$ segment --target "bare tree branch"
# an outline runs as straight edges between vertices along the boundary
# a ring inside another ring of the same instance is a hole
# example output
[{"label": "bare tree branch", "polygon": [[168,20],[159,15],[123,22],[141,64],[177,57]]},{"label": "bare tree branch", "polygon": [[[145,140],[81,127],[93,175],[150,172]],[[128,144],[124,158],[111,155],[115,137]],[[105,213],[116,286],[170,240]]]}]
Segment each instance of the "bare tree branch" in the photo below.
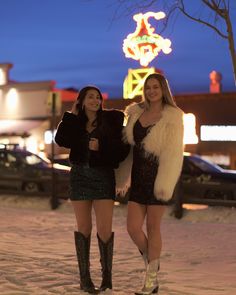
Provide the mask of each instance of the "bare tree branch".
[{"label": "bare tree branch", "polygon": [[[185,16],[192,20],[200,23],[205,25],[209,27],[215,31],[223,38],[226,39],[228,38],[227,35],[223,34],[218,28],[210,23],[199,18],[197,18],[191,15],[185,10],[185,6],[184,5],[183,0],[180,0],[181,4],[178,8]],[[205,2],[204,3],[209,1],[203,0],[201,1]]]},{"label": "bare tree branch", "polygon": [[[233,29],[230,16],[230,0],[199,0],[199,3],[208,8],[214,14],[209,16],[209,21],[204,18],[199,16],[195,16],[192,12],[188,12],[184,4],[188,1],[182,0],[140,0],[133,2],[135,1],[130,1],[132,4],[126,7],[128,12],[131,13],[132,9],[134,12],[138,7],[140,10],[145,9],[151,6],[155,3],[160,2],[164,4],[171,3],[173,5],[167,7],[166,11],[166,18],[164,22],[164,28],[162,31],[166,28],[175,11],[178,10],[184,15],[193,21],[202,24],[216,32],[219,36],[228,41],[228,44],[232,62],[234,75],[235,85],[236,83],[236,53],[235,46]],[[226,32],[222,32],[217,25],[219,21],[225,23],[226,28]],[[130,2],[127,0],[117,0],[119,4]],[[200,11],[197,15],[201,15]]]},{"label": "bare tree branch", "polygon": [[224,19],[225,19],[225,9],[221,9],[220,6],[220,2],[222,1],[219,1],[218,5],[217,2],[216,4],[214,0],[212,0],[212,4],[211,2],[210,4],[208,0],[202,0],[202,2],[218,15]]}]

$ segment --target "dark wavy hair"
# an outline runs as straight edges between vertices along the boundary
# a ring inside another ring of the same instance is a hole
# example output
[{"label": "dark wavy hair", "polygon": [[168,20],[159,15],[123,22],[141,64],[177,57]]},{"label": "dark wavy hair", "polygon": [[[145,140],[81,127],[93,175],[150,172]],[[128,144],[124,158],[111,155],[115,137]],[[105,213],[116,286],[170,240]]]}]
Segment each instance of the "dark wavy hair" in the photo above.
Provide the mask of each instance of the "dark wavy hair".
[{"label": "dark wavy hair", "polygon": [[100,89],[95,86],[90,85],[85,87],[81,88],[77,97],[78,104],[77,102],[78,115],[82,120],[84,123],[85,125],[88,120],[88,118],[83,107],[83,103],[85,99],[86,95],[89,90],[94,90],[98,92],[101,102],[101,104],[99,110],[98,109],[96,118],[92,124],[94,126],[100,125],[101,119],[101,115],[103,107],[102,106],[103,98]]}]

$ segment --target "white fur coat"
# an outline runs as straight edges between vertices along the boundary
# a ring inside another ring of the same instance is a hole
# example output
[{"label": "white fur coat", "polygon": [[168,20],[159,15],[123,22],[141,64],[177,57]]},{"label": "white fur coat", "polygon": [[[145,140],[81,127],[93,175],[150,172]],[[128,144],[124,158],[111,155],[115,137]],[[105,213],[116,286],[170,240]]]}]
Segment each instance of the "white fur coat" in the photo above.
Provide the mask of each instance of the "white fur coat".
[{"label": "white fur coat", "polygon": [[[154,184],[154,194],[157,199],[167,201],[171,199],[177,181],[181,172],[183,159],[183,112],[178,108],[173,107],[166,104],[163,110],[161,119],[154,125],[150,129],[150,131],[143,140],[142,144],[147,157],[154,157],[159,163],[158,172]],[[136,122],[144,111],[140,104],[135,103],[127,107],[126,112],[128,116],[128,122],[124,130],[124,137],[125,141],[134,146],[133,129]],[[116,172],[117,176],[117,187],[120,189],[129,186],[132,163],[132,155],[130,154],[125,161],[121,163],[119,168]]]}]

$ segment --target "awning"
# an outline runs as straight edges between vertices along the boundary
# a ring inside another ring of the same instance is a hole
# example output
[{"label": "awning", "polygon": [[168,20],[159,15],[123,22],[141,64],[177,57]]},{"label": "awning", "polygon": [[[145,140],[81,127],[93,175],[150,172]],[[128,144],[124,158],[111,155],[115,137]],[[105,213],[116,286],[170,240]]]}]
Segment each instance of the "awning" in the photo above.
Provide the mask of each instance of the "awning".
[{"label": "awning", "polygon": [[43,120],[0,120],[0,136],[5,136],[3,135],[11,136],[15,136],[29,135],[29,131],[37,127],[43,123],[45,121]]}]

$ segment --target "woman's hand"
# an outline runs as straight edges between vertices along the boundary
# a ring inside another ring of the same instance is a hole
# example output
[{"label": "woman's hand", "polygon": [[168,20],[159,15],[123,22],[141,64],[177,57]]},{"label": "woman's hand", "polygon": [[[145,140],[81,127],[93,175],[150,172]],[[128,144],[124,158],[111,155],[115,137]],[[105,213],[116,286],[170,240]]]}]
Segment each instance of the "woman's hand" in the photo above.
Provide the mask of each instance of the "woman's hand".
[{"label": "woman's hand", "polygon": [[94,138],[90,138],[89,145],[89,149],[93,151],[98,151],[99,149],[99,144],[98,139]]},{"label": "woman's hand", "polygon": [[73,105],[71,111],[72,114],[78,115],[78,105],[77,107],[78,103],[78,100],[76,100]]},{"label": "woman's hand", "polygon": [[166,192],[164,190],[160,190],[160,188],[156,193],[157,199],[160,200],[165,200],[166,198]]}]

